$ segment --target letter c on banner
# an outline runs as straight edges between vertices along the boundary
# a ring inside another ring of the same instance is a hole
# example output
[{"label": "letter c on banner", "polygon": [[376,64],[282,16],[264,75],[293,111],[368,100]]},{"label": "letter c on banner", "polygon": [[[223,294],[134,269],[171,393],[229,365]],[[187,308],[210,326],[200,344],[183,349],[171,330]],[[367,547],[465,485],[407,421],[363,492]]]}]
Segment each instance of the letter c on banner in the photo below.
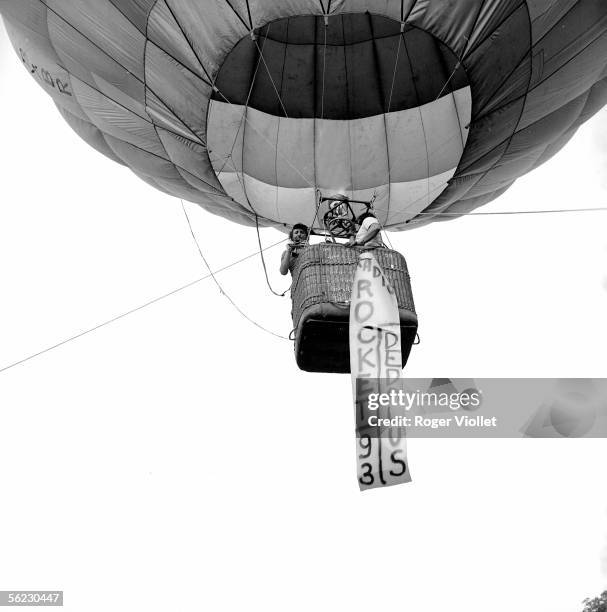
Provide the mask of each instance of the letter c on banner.
[{"label": "letter c on banner", "polygon": [[[375,342],[376,339],[375,330],[372,326],[366,326],[360,328],[357,334],[358,339],[361,343],[366,344]],[[366,340],[363,338],[363,334],[364,330],[368,330],[372,332],[370,336]]]}]

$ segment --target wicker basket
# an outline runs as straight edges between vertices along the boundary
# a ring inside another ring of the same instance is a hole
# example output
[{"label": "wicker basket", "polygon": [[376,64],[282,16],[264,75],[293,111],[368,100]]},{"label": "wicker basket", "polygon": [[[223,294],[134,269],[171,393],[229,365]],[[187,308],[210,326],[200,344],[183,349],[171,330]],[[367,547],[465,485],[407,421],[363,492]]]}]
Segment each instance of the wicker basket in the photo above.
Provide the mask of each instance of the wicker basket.
[{"label": "wicker basket", "polygon": [[[297,361],[300,368],[309,371],[336,372],[349,372],[349,335],[348,330],[351,290],[358,261],[359,249],[346,248],[341,245],[326,243],[307,247],[301,250],[293,269],[293,279],[291,291],[293,306],[292,315],[296,338],[295,346]],[[407,359],[417,331],[417,321],[406,262],[401,253],[383,248],[377,248],[372,251],[395,290],[401,319],[401,341],[404,365]]]}]

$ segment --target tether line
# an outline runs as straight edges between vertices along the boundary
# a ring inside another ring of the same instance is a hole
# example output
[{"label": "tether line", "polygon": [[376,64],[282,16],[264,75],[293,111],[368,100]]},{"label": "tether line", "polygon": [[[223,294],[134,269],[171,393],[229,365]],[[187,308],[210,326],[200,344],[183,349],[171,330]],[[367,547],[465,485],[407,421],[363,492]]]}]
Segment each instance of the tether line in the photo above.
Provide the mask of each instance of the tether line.
[{"label": "tether line", "polygon": [[[49,352],[122,319],[193,286],[218,274],[241,263],[258,255],[258,250],[221,268],[181,286],[131,309],[94,326],[86,330],[73,335],[59,342],[1,368],[0,373],[4,372],[8,370]],[[284,239],[264,248],[268,250],[285,242],[288,239]]]},{"label": "tether line", "polygon": [[416,215],[449,216],[481,216],[504,215],[540,214],[572,213],[579,212],[588,212],[607,211],[607,207],[599,207],[595,208],[565,209],[528,210],[508,211],[464,212],[459,213],[455,212],[451,213],[445,212],[420,212]]}]

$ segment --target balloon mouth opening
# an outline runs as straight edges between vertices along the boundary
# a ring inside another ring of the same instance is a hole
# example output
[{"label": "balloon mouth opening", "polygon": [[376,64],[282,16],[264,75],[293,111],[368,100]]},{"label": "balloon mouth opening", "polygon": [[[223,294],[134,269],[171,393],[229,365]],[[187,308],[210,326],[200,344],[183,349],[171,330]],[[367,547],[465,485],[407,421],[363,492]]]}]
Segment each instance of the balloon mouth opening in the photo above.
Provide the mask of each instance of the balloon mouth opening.
[{"label": "balloon mouth opening", "polygon": [[401,22],[384,16],[368,13],[349,13],[329,16],[326,26],[323,16],[305,15],[275,20],[258,29],[256,35],[243,37],[227,55],[218,73],[212,100],[246,105],[269,114],[281,117],[350,120],[417,107],[469,85],[465,69],[451,48],[426,31],[407,24],[401,32]]},{"label": "balloon mouth opening", "polygon": [[[289,224],[301,221],[319,228],[320,218],[313,221],[317,188],[325,193],[343,193],[353,199],[370,199],[379,189],[378,204],[390,208],[390,197],[403,190],[401,201],[417,210],[429,205],[456,170],[465,146],[471,115],[471,94],[467,73],[453,51],[431,33],[384,16],[365,12],[331,15],[326,22],[322,15],[301,15],[272,21],[257,30],[255,37],[244,36],[227,55],[218,73],[207,120],[207,139],[212,166],[226,193],[258,216]],[[387,223],[406,223],[406,215],[392,219],[384,218]]]}]

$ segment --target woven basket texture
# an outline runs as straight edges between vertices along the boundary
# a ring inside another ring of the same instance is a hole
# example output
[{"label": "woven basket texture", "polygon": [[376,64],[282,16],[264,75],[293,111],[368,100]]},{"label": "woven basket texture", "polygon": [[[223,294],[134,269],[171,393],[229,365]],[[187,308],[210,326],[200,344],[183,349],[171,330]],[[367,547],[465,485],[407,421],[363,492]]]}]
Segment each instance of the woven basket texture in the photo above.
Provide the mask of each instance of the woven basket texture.
[{"label": "woven basket texture", "polygon": [[[291,290],[293,309],[292,314],[295,329],[304,311],[311,306],[323,303],[329,303],[349,309],[351,290],[358,261],[359,250],[331,244],[317,244],[301,250],[293,270],[293,280]],[[383,248],[375,248],[372,252],[395,290],[399,309],[409,310],[415,312],[408,271],[404,257],[396,251]]]}]

